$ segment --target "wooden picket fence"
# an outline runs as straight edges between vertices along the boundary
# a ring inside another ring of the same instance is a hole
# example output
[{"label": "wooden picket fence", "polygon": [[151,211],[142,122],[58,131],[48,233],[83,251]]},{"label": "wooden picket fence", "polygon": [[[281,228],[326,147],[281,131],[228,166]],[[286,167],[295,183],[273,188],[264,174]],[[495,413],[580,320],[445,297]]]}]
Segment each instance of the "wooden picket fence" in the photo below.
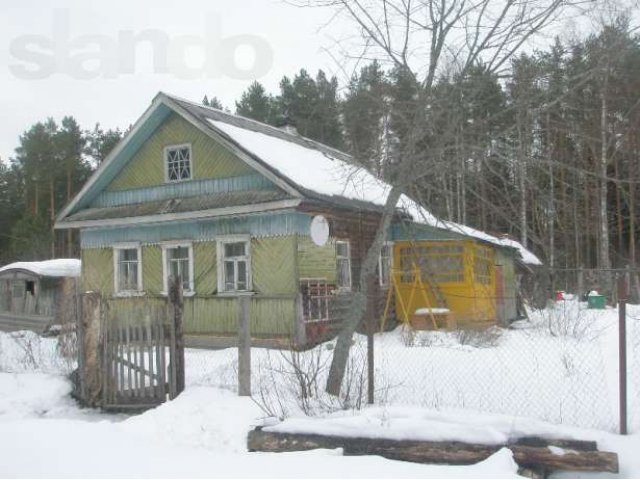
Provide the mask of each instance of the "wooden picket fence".
[{"label": "wooden picket fence", "polygon": [[135,316],[143,321],[132,322],[125,319],[112,317],[105,326],[103,340],[103,357],[104,367],[102,395],[102,407],[106,409],[140,409],[151,408],[177,396],[176,328],[168,308],[158,308],[142,305]]}]

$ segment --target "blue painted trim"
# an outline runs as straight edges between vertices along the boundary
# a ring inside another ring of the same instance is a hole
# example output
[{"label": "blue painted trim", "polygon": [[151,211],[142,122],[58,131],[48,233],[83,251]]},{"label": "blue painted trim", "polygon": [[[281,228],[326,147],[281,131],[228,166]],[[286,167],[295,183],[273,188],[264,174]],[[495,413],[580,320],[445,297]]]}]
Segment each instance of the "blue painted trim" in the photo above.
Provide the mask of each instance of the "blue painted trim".
[{"label": "blue painted trim", "polygon": [[97,177],[95,182],[87,192],[83,196],[71,213],[78,211],[89,206],[95,197],[107,187],[127,162],[166,119],[173,111],[164,104],[160,104],[153,112],[147,121],[143,123],[135,135],[130,138],[121,152],[115,157],[104,171]]},{"label": "blue painted trim", "polygon": [[186,181],[141,188],[113,191],[102,191],[92,203],[90,207],[113,207],[145,202],[216,193],[234,191],[244,191],[258,189],[276,189],[275,185],[260,174],[256,173],[234,177]]},{"label": "blue painted trim", "polygon": [[87,229],[81,231],[81,248],[97,248],[110,246],[119,242],[139,242],[143,244],[152,244],[164,241],[178,240],[213,241],[218,235],[243,234],[249,234],[255,237],[262,237],[301,234],[308,235],[312,216],[294,211],[285,212],[254,214],[240,216],[146,225],[122,227]]},{"label": "blue painted trim", "polygon": [[391,240],[396,241],[427,240],[453,240],[472,239],[472,237],[468,237],[445,229],[440,229],[426,225],[412,222],[410,223],[404,222],[406,223],[396,223],[391,226]]}]

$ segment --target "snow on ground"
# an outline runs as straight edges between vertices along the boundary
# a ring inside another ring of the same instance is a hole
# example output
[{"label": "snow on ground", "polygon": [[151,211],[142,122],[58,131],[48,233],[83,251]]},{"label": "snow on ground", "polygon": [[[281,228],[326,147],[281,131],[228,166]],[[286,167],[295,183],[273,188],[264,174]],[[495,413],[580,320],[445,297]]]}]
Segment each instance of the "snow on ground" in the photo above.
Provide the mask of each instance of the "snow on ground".
[{"label": "snow on ground", "polygon": [[[268,429],[376,437],[471,441],[496,444],[527,435],[597,440],[600,449],[619,453],[622,478],[640,477],[640,434],[622,437],[602,429],[612,430],[611,419],[616,417],[616,310],[586,311],[581,303],[559,303],[554,309],[532,313],[530,321],[520,322],[500,336],[476,337],[440,332],[425,332],[410,336],[400,330],[376,335],[378,406],[356,409],[361,396],[356,394],[335,402],[322,395],[323,379],[331,353],[332,342],[295,355],[272,350],[252,349],[254,401],[236,396],[237,355],[234,349],[215,351],[187,350],[187,389],[176,399],[138,416],[114,415],[78,407],[69,397],[70,383],[65,377],[74,367],[60,356],[55,340],[26,332],[0,334],[0,429],[0,477],[271,477],[434,477],[513,478],[517,471],[509,451],[502,450],[480,464],[464,467],[418,465],[372,457],[343,457],[339,450],[278,454],[246,453],[246,434],[252,427],[266,423]],[[637,418],[639,329],[629,321],[629,345],[631,426],[638,432]],[[301,403],[290,398],[298,389],[294,365],[305,371],[319,371],[317,382],[307,385],[313,398]],[[357,337],[347,380],[356,392],[361,378],[364,338]],[[640,307],[629,306],[629,319],[640,321]],[[263,418],[269,414],[289,417],[283,422]],[[558,426],[541,420],[563,421],[566,425]],[[302,415],[305,410],[315,414],[313,418]],[[580,429],[579,424],[600,428]]]},{"label": "snow on ground", "polygon": [[[515,478],[517,469],[508,450],[500,451],[488,459],[475,465],[463,467],[428,466],[388,460],[378,457],[342,457],[340,451],[323,450],[282,454],[248,453],[246,449],[246,433],[260,420],[261,412],[249,398],[241,398],[230,392],[210,387],[190,387],[176,399],[148,412],[128,418],[91,411],[84,411],[71,405],[68,395],[70,386],[64,378],[42,373],[0,373],[0,392],[4,401],[0,404],[0,452],[0,477],[97,478],[123,477],[162,478],[232,477],[295,478],[303,477],[348,478],[370,477],[385,478]],[[79,412],[75,417],[69,413],[74,409]]]}]

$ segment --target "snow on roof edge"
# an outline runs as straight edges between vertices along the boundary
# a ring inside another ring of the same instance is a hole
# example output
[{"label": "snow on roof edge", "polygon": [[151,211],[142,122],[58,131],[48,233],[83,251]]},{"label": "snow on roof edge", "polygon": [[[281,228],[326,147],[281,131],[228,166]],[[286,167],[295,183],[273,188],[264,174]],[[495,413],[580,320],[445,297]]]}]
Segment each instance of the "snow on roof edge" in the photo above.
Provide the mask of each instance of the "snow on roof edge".
[{"label": "snow on roof edge", "polygon": [[79,277],[81,270],[81,261],[78,259],[54,259],[50,260],[29,262],[15,262],[0,268],[0,273],[15,270],[25,270],[33,273],[38,276],[57,277]]},{"label": "snow on roof edge", "polygon": [[499,246],[517,249],[523,262],[528,265],[540,266],[542,263],[538,257],[519,242],[509,238],[499,238],[471,227],[456,223],[439,219],[426,209],[405,195],[401,195],[398,205],[413,217],[414,221],[437,228],[443,229],[488,242]]},{"label": "snow on roof edge", "polygon": [[[351,164],[317,149],[318,142],[313,142],[307,145],[292,142],[280,136],[276,137],[262,131],[251,130],[238,125],[233,125],[221,120],[207,118],[208,123],[230,137],[289,180],[310,191],[326,195],[335,195],[379,205],[384,204],[392,187],[362,167]],[[440,219],[406,195],[401,195],[397,205],[405,210],[419,223],[427,224],[434,227],[451,231],[499,246],[517,249],[524,263],[530,265],[543,265],[539,258],[517,241],[506,238],[499,238],[471,227]],[[316,167],[315,175],[310,175],[308,168],[311,163]],[[301,170],[300,164],[305,164]]]}]

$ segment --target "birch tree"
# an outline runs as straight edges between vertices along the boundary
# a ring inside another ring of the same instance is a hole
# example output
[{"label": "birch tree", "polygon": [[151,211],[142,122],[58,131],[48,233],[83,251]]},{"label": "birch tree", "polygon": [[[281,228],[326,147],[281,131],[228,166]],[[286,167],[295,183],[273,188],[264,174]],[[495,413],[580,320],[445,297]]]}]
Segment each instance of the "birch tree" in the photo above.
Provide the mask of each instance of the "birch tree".
[{"label": "birch tree", "polygon": [[401,113],[403,132],[395,131],[397,143],[394,148],[385,149],[391,157],[388,164],[393,165],[393,172],[387,179],[391,184],[376,235],[363,261],[359,281],[359,290],[353,294],[349,312],[337,340],[326,388],[329,394],[339,395],[353,335],[365,312],[369,277],[374,273],[378,255],[397,203],[402,193],[412,194],[417,181],[427,175],[437,175],[445,167],[439,160],[446,157],[445,153],[454,147],[455,137],[452,131],[434,133],[438,121],[442,119],[446,105],[438,105],[434,94],[438,76],[452,70],[463,79],[473,66],[482,65],[487,74],[506,74],[511,59],[538,35],[542,33],[570,7],[572,2],[560,0],[438,0],[427,1],[397,0],[307,0],[298,4],[331,8],[361,34],[360,58],[376,58],[385,63],[393,65],[399,72],[413,79],[419,88],[410,105]]}]

